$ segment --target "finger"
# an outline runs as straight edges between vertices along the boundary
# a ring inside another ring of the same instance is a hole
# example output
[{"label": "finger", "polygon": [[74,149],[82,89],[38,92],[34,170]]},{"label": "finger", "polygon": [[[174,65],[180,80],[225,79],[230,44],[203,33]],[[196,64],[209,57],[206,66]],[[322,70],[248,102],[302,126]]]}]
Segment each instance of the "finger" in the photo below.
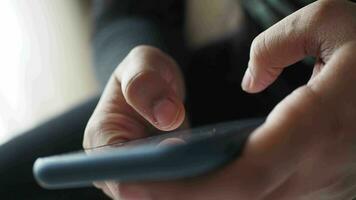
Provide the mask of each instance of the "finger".
[{"label": "finger", "polygon": [[[325,176],[321,176],[317,179],[311,182],[300,184],[306,179],[298,180],[290,177],[295,175],[297,170],[304,165],[308,166],[297,174],[299,175],[303,174],[305,178],[314,174],[316,169],[316,164],[320,165],[325,164],[325,167],[319,168],[317,173],[324,174],[330,174],[338,170],[336,165],[347,162],[350,156],[344,152],[353,152],[349,147],[353,148],[350,143],[353,139],[356,126],[353,122],[356,117],[356,95],[353,91],[356,78],[355,70],[356,60],[353,54],[356,49],[356,42],[348,43],[336,50],[318,77],[309,84],[298,89],[281,102],[278,105],[271,113],[263,125],[251,135],[246,146],[245,153],[262,165],[269,171],[274,168],[276,172],[271,176],[280,183],[273,188],[277,188],[288,180],[288,183],[298,183],[300,186],[291,187],[289,193],[284,194],[289,196],[292,189],[301,193],[314,188],[320,188],[323,184],[332,182],[333,175]],[[321,158],[322,161],[331,160],[329,163],[314,163],[314,166],[309,166],[304,162],[310,158],[314,159]],[[342,152],[343,156],[337,154]],[[325,156],[325,152],[330,152],[326,155]]]},{"label": "finger", "polygon": [[97,188],[102,190],[105,194],[111,198],[114,198],[114,196],[112,192],[111,193],[110,189],[105,182],[94,182],[93,185]]},{"label": "finger", "polygon": [[[272,150],[281,147],[280,143],[285,143],[286,150],[295,147],[308,145],[316,137],[320,137],[320,139],[328,138],[326,133],[336,133],[344,129],[349,125],[354,125],[353,121],[356,115],[356,95],[353,91],[356,78],[355,70],[356,60],[354,53],[356,49],[356,42],[346,44],[341,47],[333,54],[322,73],[315,79],[307,85],[300,88],[295,91],[284,100],[278,104],[268,117],[265,124],[253,134],[249,138],[250,145],[246,145],[258,154],[269,150],[284,153],[289,151]],[[300,141],[300,144],[294,146],[290,142]],[[334,140],[337,135],[332,135]],[[323,133],[322,137],[317,133]]]},{"label": "finger", "polygon": [[111,198],[115,200],[121,200],[119,193],[118,187],[116,187],[116,183],[115,183],[111,181],[109,182],[105,182],[106,184],[107,191],[108,189],[112,195]]},{"label": "finger", "polygon": [[[245,91],[253,93],[259,92],[263,90],[276,80],[276,78],[280,75],[284,68],[301,60],[307,56],[318,56],[325,64],[336,46],[347,40],[353,36],[345,34],[352,28],[339,23],[334,19],[336,15],[349,21],[352,16],[342,16],[350,6],[346,1],[327,1],[318,1],[305,7],[282,20],[255,38],[251,46],[250,55],[250,61],[242,82],[242,87]],[[341,34],[335,34],[335,29],[339,30]]]},{"label": "finger", "polygon": [[166,55],[157,49],[149,47],[142,47],[139,49],[133,50],[128,56],[123,63],[124,67],[118,69],[116,76],[121,85],[122,92],[128,104],[133,107],[136,111],[153,125],[162,130],[172,130],[181,125],[184,119],[184,109],[182,101],[183,96],[182,87],[182,79],[175,63]]},{"label": "finger", "polygon": [[84,138],[83,145],[85,148],[89,148],[121,141],[126,141],[144,137],[148,135],[149,124],[152,124],[159,129],[164,130],[172,130],[179,126],[184,120],[185,111],[183,106],[184,92],[184,88],[182,79],[179,70],[174,61],[161,51],[152,47],[142,46],[134,49],[130,53],[118,67],[110,79],[94,112],[87,125]]},{"label": "finger", "polygon": [[276,108],[269,117],[266,123],[256,131],[252,135],[248,142],[242,157],[230,165],[214,173],[196,178],[177,181],[161,182],[135,183],[121,183],[115,186],[122,199],[132,199],[138,197],[142,199],[202,199],[206,200],[213,199],[259,199],[273,191],[286,181],[295,171],[304,156],[303,152],[309,152],[316,148],[321,147],[326,144],[323,140],[322,134],[334,129],[334,124],[328,112],[320,102],[320,98],[307,87],[303,87],[293,93]]},{"label": "finger", "polygon": [[349,125],[354,125],[354,118],[356,115],[356,93],[351,91],[355,91],[356,69],[356,59],[354,53],[356,50],[356,36],[355,41],[346,43],[338,48],[330,58],[329,62],[326,63],[322,72],[313,81],[309,83],[310,87],[318,94],[325,105],[325,109],[329,111],[329,116],[334,116],[335,126],[343,129]]},{"label": "finger", "polygon": [[266,123],[252,134],[247,143],[243,155],[233,163],[217,172],[196,178],[176,181],[136,183],[122,183],[116,186],[122,199],[131,199],[135,197],[142,199],[202,199],[206,200],[213,199],[259,199],[272,193],[282,185],[290,181],[290,178],[308,155],[317,149],[322,149],[321,151],[331,145],[330,141],[341,141],[327,133],[334,133],[337,128],[335,125],[334,118],[325,107],[328,106],[314,90],[309,86],[304,86],[295,91],[276,107],[267,119]]},{"label": "finger", "polygon": [[106,186],[102,188],[102,191],[108,196],[113,199],[115,199],[115,196],[112,192],[109,187]]}]

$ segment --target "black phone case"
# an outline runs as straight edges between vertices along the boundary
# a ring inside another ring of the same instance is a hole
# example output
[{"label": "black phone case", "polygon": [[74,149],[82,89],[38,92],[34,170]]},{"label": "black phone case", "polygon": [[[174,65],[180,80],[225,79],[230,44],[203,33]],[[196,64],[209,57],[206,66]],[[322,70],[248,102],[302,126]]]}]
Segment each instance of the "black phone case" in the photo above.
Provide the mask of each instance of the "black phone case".
[{"label": "black phone case", "polygon": [[[123,182],[128,181],[159,181],[185,178],[197,176],[210,172],[220,167],[237,158],[241,153],[245,143],[250,133],[263,122],[263,119],[253,119],[251,120],[228,122],[187,130],[174,132],[150,137],[112,146],[95,149],[88,152],[78,152],[42,158],[38,158],[34,164],[33,171],[35,178],[42,187],[53,189],[89,186],[94,181],[102,181],[107,180]],[[186,142],[184,144],[164,145],[157,145],[166,138],[179,138]]]}]

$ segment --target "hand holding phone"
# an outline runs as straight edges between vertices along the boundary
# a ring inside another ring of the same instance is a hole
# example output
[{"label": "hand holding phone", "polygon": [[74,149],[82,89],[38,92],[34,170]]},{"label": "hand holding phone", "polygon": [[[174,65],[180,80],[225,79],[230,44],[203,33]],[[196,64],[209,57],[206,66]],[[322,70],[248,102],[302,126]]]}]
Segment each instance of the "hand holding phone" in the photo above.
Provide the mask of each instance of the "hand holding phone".
[{"label": "hand holding phone", "polygon": [[[87,153],[83,152],[79,152],[42,158],[40,158],[35,162],[33,170],[35,177],[41,186],[53,189],[89,186],[93,181],[104,181],[111,180],[123,182],[132,181],[156,181],[178,179],[192,177],[201,175],[217,169],[230,161],[235,159],[241,154],[245,142],[251,132],[264,121],[260,119],[250,120],[221,123],[193,129],[173,132],[109,146],[94,149]],[[170,140],[169,144],[163,144]]]}]

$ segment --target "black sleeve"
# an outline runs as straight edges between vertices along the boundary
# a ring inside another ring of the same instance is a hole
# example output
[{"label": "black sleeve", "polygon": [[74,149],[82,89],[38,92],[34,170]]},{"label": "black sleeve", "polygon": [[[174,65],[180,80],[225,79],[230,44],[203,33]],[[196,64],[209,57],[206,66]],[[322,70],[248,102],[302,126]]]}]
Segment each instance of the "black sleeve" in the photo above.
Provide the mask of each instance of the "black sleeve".
[{"label": "black sleeve", "polygon": [[84,199],[88,200],[101,199],[108,199],[102,192],[92,187],[61,190],[49,190],[41,188],[36,182],[32,174],[32,167],[34,162],[37,158],[72,151],[76,151],[82,149],[82,139],[86,124],[90,117],[98,101],[99,96],[87,101],[73,109],[58,116],[34,128],[23,133],[4,144],[0,145],[0,191],[1,199],[34,199],[38,200],[51,199],[63,200],[74,199]]},{"label": "black sleeve", "polygon": [[112,72],[119,63],[133,47],[142,44],[152,45],[164,50],[171,54],[177,55],[177,51],[182,48],[182,30],[184,1],[170,0],[152,0],[148,1],[142,0],[93,0],[92,4],[94,21],[93,39],[94,57],[96,74],[101,86],[105,85]]}]

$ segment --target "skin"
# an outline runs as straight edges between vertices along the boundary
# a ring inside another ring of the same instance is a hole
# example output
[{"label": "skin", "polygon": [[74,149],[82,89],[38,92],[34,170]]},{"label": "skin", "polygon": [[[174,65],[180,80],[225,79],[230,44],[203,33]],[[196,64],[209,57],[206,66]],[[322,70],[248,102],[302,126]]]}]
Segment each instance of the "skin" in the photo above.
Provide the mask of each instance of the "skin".
[{"label": "skin", "polygon": [[[351,199],[356,196],[356,61],[356,4],[341,0],[320,0],[303,8],[284,19],[256,37],[251,46],[249,65],[241,86],[246,92],[255,93],[262,91],[271,84],[286,67],[308,56],[318,57],[313,74],[308,83],[297,89],[277,105],[269,115],[265,123],[258,128],[249,138],[242,157],[222,169],[210,174],[196,178],[173,181],[125,183],[103,182],[94,184],[114,199],[202,199],[206,200],[221,199],[280,200],[290,199],[307,200]],[[185,111],[183,106],[184,94],[184,86],[182,77],[175,62],[167,55],[154,47],[141,46],[134,49],[119,66],[112,76],[98,105],[87,126],[83,143],[85,148],[93,147],[117,141],[126,141],[148,136],[153,127],[163,131],[174,130],[183,124]],[[168,98],[169,102],[158,104],[159,100]]]}]

